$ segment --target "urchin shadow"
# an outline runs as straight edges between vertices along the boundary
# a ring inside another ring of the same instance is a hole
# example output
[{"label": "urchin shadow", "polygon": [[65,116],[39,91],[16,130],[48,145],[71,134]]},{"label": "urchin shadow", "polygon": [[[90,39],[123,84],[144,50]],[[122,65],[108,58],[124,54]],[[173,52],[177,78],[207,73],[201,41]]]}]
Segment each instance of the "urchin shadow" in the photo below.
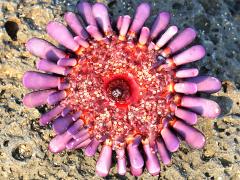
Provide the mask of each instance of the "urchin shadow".
[{"label": "urchin shadow", "polygon": [[219,117],[217,118],[222,117],[226,115],[231,111],[233,104],[233,100],[230,98],[226,96],[216,96],[209,94],[199,93],[199,96],[198,97],[204,98],[214,101],[220,106],[221,112],[219,116],[217,116]]}]

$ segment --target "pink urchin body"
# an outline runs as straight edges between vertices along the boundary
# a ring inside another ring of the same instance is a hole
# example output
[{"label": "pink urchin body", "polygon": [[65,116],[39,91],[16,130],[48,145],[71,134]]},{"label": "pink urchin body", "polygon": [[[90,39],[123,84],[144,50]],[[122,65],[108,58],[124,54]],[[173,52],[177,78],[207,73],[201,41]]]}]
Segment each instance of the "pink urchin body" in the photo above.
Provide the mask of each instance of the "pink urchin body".
[{"label": "pink urchin body", "polygon": [[161,122],[166,116],[171,114],[170,104],[173,103],[173,96],[169,90],[171,83],[175,83],[174,71],[166,71],[164,70],[158,71],[158,69],[153,67],[156,62],[156,58],[157,54],[153,51],[148,50],[145,46],[130,45],[125,41],[119,40],[116,36],[112,36],[111,42],[105,44],[94,42],[87,49],[83,51],[81,56],[79,56],[78,63],[67,76],[66,79],[70,84],[70,88],[66,91],[67,97],[60,103],[67,106],[74,112],[82,112],[81,119],[85,120],[91,130],[91,135],[99,140],[103,137],[107,137],[113,141],[117,140],[123,143],[128,136],[133,136],[138,133],[147,138],[150,133],[155,134],[159,133],[161,128]]},{"label": "pink urchin body", "polygon": [[[118,173],[124,175],[127,169],[127,156],[130,163],[130,169],[133,175],[137,176],[141,175],[144,165],[153,176],[160,173],[159,155],[161,160],[165,165],[170,163],[170,153],[177,151],[180,144],[179,135],[193,148],[203,148],[205,141],[204,135],[192,126],[197,123],[197,114],[207,117],[214,118],[220,114],[220,108],[214,101],[192,96],[198,92],[205,92],[210,93],[217,92],[221,87],[221,83],[215,78],[207,76],[198,76],[198,68],[184,68],[179,66],[199,60],[205,56],[205,49],[200,45],[195,45],[177,54],[182,49],[189,45],[196,36],[196,31],[190,27],[177,34],[178,28],[174,26],[168,26],[170,19],[170,14],[166,12],[160,12],[151,29],[143,26],[150,13],[150,6],[146,3],[140,4],[133,19],[129,15],[119,17],[117,23],[117,32],[113,31],[106,7],[100,3],[92,5],[86,2],[81,2],[77,5],[80,15],[87,25],[86,29],[80,22],[77,15],[71,12],[66,13],[64,18],[68,25],[74,33],[74,37],[63,24],[56,22],[50,22],[47,26],[47,32],[51,37],[64,46],[67,50],[61,50],[43,39],[33,38],[27,42],[27,49],[33,54],[41,58],[37,63],[37,68],[44,73],[30,71],[25,74],[23,80],[24,86],[35,91],[26,95],[23,101],[26,106],[33,107],[49,104],[54,108],[40,117],[40,125],[51,123],[56,135],[49,145],[49,150],[56,153],[67,149],[71,150],[83,148],[87,157],[95,154],[100,144],[101,150],[96,167],[97,175],[106,176],[111,168],[112,150],[116,151],[117,159]],[[145,160],[140,152],[140,147],[145,152]]]}]

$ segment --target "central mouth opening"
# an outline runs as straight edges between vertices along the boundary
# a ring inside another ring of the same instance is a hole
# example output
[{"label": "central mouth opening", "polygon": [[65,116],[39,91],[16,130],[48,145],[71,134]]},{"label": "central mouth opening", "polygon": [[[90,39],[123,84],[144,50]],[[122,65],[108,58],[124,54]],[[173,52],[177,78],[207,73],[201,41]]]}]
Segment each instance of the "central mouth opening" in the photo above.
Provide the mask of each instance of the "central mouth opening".
[{"label": "central mouth opening", "polygon": [[111,81],[110,81],[107,88],[107,92],[110,97],[115,101],[120,102],[126,102],[129,98],[131,96],[131,92],[130,87],[127,81],[123,79],[115,79]]},{"label": "central mouth opening", "polygon": [[117,106],[126,106],[131,104],[135,102],[139,99],[139,87],[132,75],[126,74],[117,74],[119,75],[114,75],[109,78],[109,79],[105,81],[105,88],[107,95],[110,99],[114,101]]}]

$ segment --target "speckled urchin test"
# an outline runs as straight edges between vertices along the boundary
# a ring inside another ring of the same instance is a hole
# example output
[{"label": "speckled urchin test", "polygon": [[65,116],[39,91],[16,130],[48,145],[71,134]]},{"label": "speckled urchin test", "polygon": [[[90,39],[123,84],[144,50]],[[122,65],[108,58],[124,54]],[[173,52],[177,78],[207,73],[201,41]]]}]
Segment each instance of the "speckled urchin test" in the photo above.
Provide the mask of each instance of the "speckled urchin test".
[{"label": "speckled urchin test", "polygon": [[70,85],[68,90],[65,90],[67,95],[65,99],[61,102],[64,106],[68,106],[73,112],[81,112],[81,119],[87,119],[91,134],[97,138],[98,140],[102,138],[107,137],[113,141],[118,141],[123,143],[125,139],[133,134],[140,133],[143,137],[148,137],[150,133],[155,134],[159,133],[162,117],[166,118],[171,111],[169,107],[173,99],[168,92],[171,85],[175,80],[174,71],[159,71],[153,67],[156,62],[157,55],[154,51],[150,51],[145,47],[140,46],[119,40],[117,36],[112,35],[108,43],[91,42],[91,45],[83,53],[79,58],[78,63],[71,71],[66,78]]},{"label": "speckled urchin test", "polygon": [[[211,118],[217,117],[220,112],[219,106],[213,101],[194,96],[198,92],[215,93],[221,88],[221,83],[215,78],[207,76],[198,76],[198,68],[187,68],[183,65],[199,60],[205,56],[205,49],[200,45],[187,46],[196,38],[196,31],[191,28],[187,28],[178,33],[178,27],[169,25],[171,15],[167,12],[160,12],[156,18],[151,28],[142,27],[150,14],[150,6],[146,3],[139,4],[133,19],[128,15],[118,17],[116,27],[112,27],[105,4],[97,3],[92,5],[84,1],[77,4],[78,15],[67,11],[64,18],[71,32],[61,23],[52,21],[47,26],[47,33],[60,44],[64,46],[64,50],[56,47],[43,39],[33,38],[28,41],[26,46],[29,51],[40,58],[36,64],[38,69],[46,73],[31,71],[26,72],[23,78],[24,86],[35,91],[26,95],[23,100],[24,104],[29,107],[35,107],[47,104],[53,108],[41,116],[40,121],[41,126],[51,123],[56,135],[49,144],[50,151],[57,153],[65,149],[73,150],[82,148],[87,156],[92,156],[101,148],[96,167],[97,175],[106,176],[110,171],[113,150],[117,155],[117,170],[119,174],[124,175],[129,167],[133,175],[138,176],[142,174],[144,163],[150,174],[155,175],[160,173],[159,157],[163,164],[169,164],[171,160],[170,153],[177,151],[180,144],[179,136],[193,148],[203,148],[205,141],[204,135],[192,126],[197,123],[197,114]],[[127,163],[127,157],[130,163]]]}]

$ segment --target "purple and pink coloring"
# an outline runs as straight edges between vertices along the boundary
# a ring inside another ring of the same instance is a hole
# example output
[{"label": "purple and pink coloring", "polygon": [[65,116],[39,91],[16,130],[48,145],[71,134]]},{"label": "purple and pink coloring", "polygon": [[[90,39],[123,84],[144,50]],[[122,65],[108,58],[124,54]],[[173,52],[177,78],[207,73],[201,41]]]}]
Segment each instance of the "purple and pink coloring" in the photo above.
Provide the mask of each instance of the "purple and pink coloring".
[{"label": "purple and pink coloring", "polygon": [[170,13],[160,11],[150,29],[144,25],[150,14],[150,4],[142,3],[137,7],[134,17],[127,15],[119,16],[115,26],[112,25],[106,5],[99,3],[91,4],[83,0],[77,4],[78,13],[69,12],[65,13],[64,18],[66,25],[56,21],[49,22],[46,28],[48,35],[64,47],[59,48],[44,39],[32,38],[26,44],[27,50],[32,54],[40,58],[35,65],[39,71],[29,71],[24,74],[23,81],[24,86],[34,91],[25,95],[23,102],[25,106],[32,108],[47,104],[52,109],[40,116],[40,124],[44,126],[50,123],[56,136],[49,142],[49,150],[55,154],[66,150],[73,150],[82,149],[86,156],[93,156],[96,152],[100,151],[96,165],[96,173],[101,176],[107,176],[111,168],[113,151],[116,153],[117,165],[117,172],[123,176],[129,168],[133,176],[141,176],[144,166],[151,175],[158,175],[160,171],[160,160],[165,166],[171,162],[171,153],[176,152],[179,148],[182,139],[191,147],[198,149],[203,147],[205,143],[205,137],[200,131],[193,127],[197,122],[197,114],[209,118],[215,118],[221,113],[217,102],[196,96],[199,93],[214,93],[220,90],[221,84],[219,80],[213,77],[199,75],[199,69],[187,67],[185,65],[201,59],[205,56],[205,48],[201,45],[190,45],[196,37],[196,32],[192,27],[180,30],[174,25],[170,25]]}]

